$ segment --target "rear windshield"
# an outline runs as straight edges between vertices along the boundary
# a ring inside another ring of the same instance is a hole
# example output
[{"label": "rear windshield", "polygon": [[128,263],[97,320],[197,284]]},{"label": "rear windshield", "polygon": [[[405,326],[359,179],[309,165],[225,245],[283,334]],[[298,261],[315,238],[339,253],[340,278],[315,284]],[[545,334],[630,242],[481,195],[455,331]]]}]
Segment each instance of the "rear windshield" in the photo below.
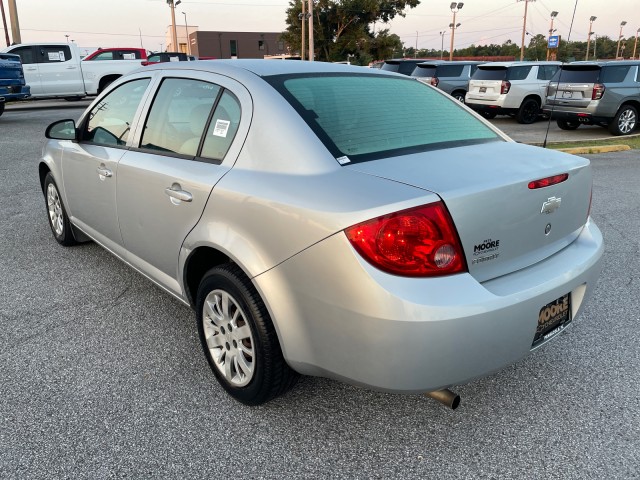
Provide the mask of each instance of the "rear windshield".
[{"label": "rear windshield", "polygon": [[393,78],[387,76],[371,74],[330,74],[321,76],[301,75],[280,75],[265,78],[286,98],[332,154],[343,163],[363,161],[456,146],[469,145],[499,140],[499,136],[483,123],[465,110],[458,102],[413,79]]},{"label": "rear windshield", "polygon": [[431,77],[435,76],[436,69],[436,65],[417,65],[411,75],[413,77],[421,78],[426,77]]},{"label": "rear windshield", "polygon": [[556,72],[551,80],[552,82],[571,83],[580,83],[591,84],[598,83],[600,72],[600,67],[598,66],[577,68],[575,67],[564,66]]},{"label": "rear windshield", "polygon": [[506,67],[479,67],[475,72],[472,77],[473,80],[505,80],[506,78],[507,71]]},{"label": "rear windshield", "polygon": [[411,75],[416,66],[419,61],[388,61],[390,62],[385,62],[381,68],[382,70],[400,73],[406,75]]},{"label": "rear windshield", "polygon": [[457,77],[461,76],[465,65],[441,65],[436,68],[437,71],[436,76],[442,78],[453,77]]}]

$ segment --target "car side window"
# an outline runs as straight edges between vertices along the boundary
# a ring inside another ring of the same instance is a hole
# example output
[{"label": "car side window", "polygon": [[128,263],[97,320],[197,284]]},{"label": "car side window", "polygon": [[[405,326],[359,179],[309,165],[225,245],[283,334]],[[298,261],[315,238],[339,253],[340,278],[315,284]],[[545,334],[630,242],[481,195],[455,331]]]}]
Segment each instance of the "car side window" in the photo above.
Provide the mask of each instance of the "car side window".
[{"label": "car side window", "polygon": [[36,63],[34,59],[32,47],[22,47],[14,49],[10,53],[19,55],[21,59],[21,62],[23,65]]},{"label": "car side window", "polygon": [[92,60],[113,60],[113,52],[109,51],[107,52],[103,52],[95,56]]},{"label": "car side window", "polygon": [[558,66],[550,65],[542,65],[544,66],[539,66],[539,68],[537,78],[540,80],[550,80],[554,75],[558,69],[559,68]]},{"label": "car side window", "polygon": [[197,153],[200,142],[212,109],[221,89],[219,86],[206,82],[192,79],[174,78],[167,78],[162,83],[155,97],[145,124],[140,147],[167,153],[174,153],[194,157]]},{"label": "car side window", "polygon": [[525,80],[529,74],[531,70],[532,66],[516,66],[510,68],[507,79],[511,81],[516,80]]},{"label": "car side window", "polygon": [[627,65],[621,65],[617,66],[608,66],[602,69],[601,75],[601,79],[602,83],[620,83],[624,81],[631,67]]},{"label": "car side window", "polygon": [[131,125],[140,102],[150,82],[149,77],[131,81],[119,86],[103,98],[88,114],[88,120],[82,134],[82,141],[107,146],[125,146],[131,132]]},{"label": "car side window", "polygon": [[55,63],[66,62],[71,60],[71,54],[69,46],[43,46],[39,47],[40,52],[39,63]]},{"label": "car side window", "polygon": [[239,126],[241,115],[241,108],[238,100],[230,91],[225,90],[218,103],[208,129],[200,156],[206,158],[217,160],[223,160],[232,143]]}]

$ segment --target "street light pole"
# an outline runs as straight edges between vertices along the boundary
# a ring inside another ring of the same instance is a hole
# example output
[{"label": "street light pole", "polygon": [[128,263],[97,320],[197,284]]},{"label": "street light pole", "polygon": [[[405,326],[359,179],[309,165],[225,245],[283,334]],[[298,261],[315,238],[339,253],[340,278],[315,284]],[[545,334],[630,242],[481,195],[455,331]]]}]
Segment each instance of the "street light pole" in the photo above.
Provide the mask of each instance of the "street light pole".
[{"label": "street light pole", "polygon": [[417,58],[418,42],[418,31],[416,31],[416,38],[414,54],[414,58]]},{"label": "street light pole", "polygon": [[4,3],[3,0],[0,0],[0,8],[2,19],[5,34],[6,46],[10,46],[10,42],[9,38],[7,25],[4,7]]},{"label": "street light pole", "polygon": [[306,12],[306,5],[304,0],[301,3],[301,12],[298,17],[301,21],[301,60],[303,61],[305,60],[306,40],[306,23],[307,19]]},{"label": "street light pole", "polygon": [[640,32],[640,28],[638,28],[636,33],[634,47],[633,55],[633,59],[636,59],[636,52],[638,41],[638,35]]},{"label": "street light pole", "polygon": [[440,31],[441,41],[441,53],[440,58],[442,61],[443,57],[443,52],[444,38],[444,34],[447,32],[445,31]]},{"label": "street light pole", "polygon": [[590,22],[589,29],[587,45],[585,61],[589,59],[589,53],[590,41],[592,33],[592,26],[593,22],[598,18],[595,16],[591,16],[590,18]]},{"label": "street light pole", "polygon": [[517,0],[520,1],[524,1],[525,3],[525,8],[523,26],[522,33],[521,48],[520,61],[523,61],[524,57],[525,41],[526,27],[527,19],[528,3],[536,0]]},{"label": "street light pole", "polygon": [[[549,37],[553,35],[554,31],[555,31],[553,27],[555,17],[557,17],[558,13],[557,11],[552,11],[550,16],[551,20],[549,32]],[[548,46],[547,47],[546,60],[549,60],[550,52],[550,50]]]},{"label": "street light pole", "polygon": [[451,33],[450,52],[450,56],[449,60],[452,61],[453,59],[454,40],[456,25],[456,15],[459,10],[464,6],[464,2],[452,2],[450,5],[450,9],[453,14],[453,20],[451,24],[450,23]]},{"label": "street light pole", "polygon": [[18,44],[22,43],[18,17],[16,2],[16,0],[8,0],[9,12],[13,41],[14,44]]},{"label": "street light pole", "polygon": [[[175,17],[175,9],[174,0],[166,0],[168,5],[170,6],[171,14],[171,25],[172,43],[172,47],[173,51],[177,51],[177,37]],[[178,0],[177,4],[181,3],[181,0]]]},{"label": "street light pole", "polygon": [[309,61],[314,61],[314,43],[313,20],[313,0],[308,0],[308,12],[309,18],[308,22],[309,34]]},{"label": "street light pole", "polygon": [[623,28],[627,23],[626,21],[622,21],[620,24],[620,30],[619,37],[617,45],[616,55],[616,59],[618,58],[620,49],[620,45],[622,37],[622,32]]},{"label": "street light pole", "polygon": [[188,28],[187,17],[187,16],[185,12],[180,12],[184,15],[185,23],[185,29],[187,48],[187,52],[185,52],[189,55],[191,55],[190,45]]}]

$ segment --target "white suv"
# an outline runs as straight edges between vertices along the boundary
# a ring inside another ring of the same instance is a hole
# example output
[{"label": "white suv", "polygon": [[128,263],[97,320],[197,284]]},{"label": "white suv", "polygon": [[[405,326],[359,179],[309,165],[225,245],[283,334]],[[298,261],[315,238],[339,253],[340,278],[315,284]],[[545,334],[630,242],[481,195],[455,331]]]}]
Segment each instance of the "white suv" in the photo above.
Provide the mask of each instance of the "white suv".
[{"label": "white suv", "polygon": [[486,118],[493,118],[499,114],[514,115],[519,123],[528,124],[536,121],[546,98],[546,88],[551,78],[560,67],[560,62],[495,62],[487,64],[480,65],[471,78],[466,99],[467,105],[478,112]]}]

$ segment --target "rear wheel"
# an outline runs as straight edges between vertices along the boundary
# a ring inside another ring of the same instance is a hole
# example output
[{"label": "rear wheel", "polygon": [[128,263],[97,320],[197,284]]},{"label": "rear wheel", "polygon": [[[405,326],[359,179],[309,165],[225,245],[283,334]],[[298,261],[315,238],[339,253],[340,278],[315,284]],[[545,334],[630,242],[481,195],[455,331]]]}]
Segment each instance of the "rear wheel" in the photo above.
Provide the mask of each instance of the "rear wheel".
[{"label": "rear wheel", "polygon": [[637,126],[638,120],[638,113],[636,108],[630,105],[623,105],[617,113],[613,120],[609,125],[609,131],[614,135],[618,136],[631,134]]},{"label": "rear wheel", "polygon": [[496,117],[497,113],[489,111],[482,111],[481,110],[480,115],[486,119],[492,119]]},{"label": "rear wheel", "polygon": [[227,264],[212,269],[206,274],[199,287],[197,295],[196,312],[199,335],[204,352],[210,367],[221,385],[233,397],[246,405],[257,405],[262,404],[286,392],[297,381],[297,373],[290,369],[284,359],[274,327],[263,301],[251,282],[236,264]]},{"label": "rear wheel", "polygon": [[572,121],[559,119],[556,122],[558,127],[563,130],[576,130],[580,125],[580,123],[576,121]]},{"label": "rear wheel", "polygon": [[519,123],[524,124],[530,124],[534,123],[537,119],[540,112],[540,105],[538,101],[532,98],[529,98],[524,100],[519,109],[516,115],[516,119]]},{"label": "rear wheel", "polygon": [[455,91],[451,94],[453,98],[462,103],[465,103],[465,99],[466,93],[463,91],[462,91],[458,90],[460,91]]}]

